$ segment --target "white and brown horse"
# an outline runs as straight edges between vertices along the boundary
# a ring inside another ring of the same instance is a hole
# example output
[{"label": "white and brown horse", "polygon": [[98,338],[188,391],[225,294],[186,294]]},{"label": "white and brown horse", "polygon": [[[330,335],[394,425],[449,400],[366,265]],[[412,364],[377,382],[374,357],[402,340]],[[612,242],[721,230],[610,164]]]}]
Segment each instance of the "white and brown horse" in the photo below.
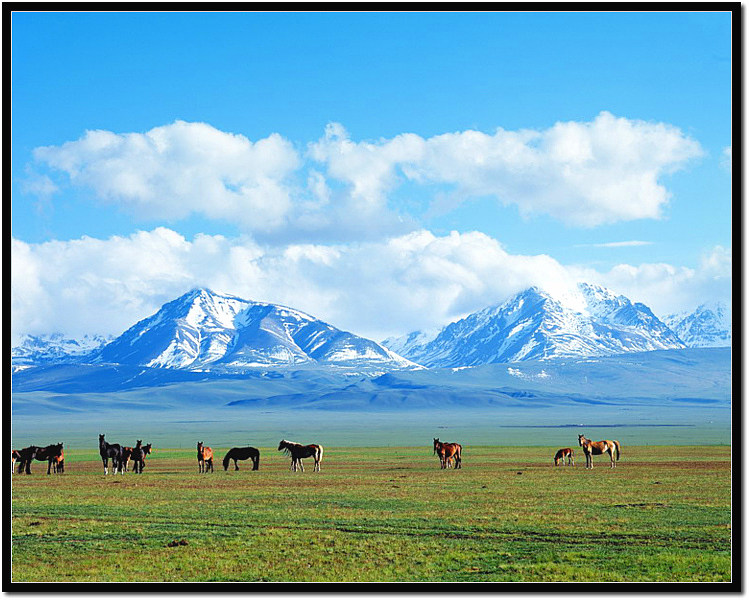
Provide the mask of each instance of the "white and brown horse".
[{"label": "white and brown horse", "polygon": [[[614,440],[593,441],[589,440],[581,434],[579,436],[579,445],[582,447],[586,457],[586,468],[593,469],[592,458],[593,455],[601,455],[608,452],[610,458],[610,467],[614,468],[620,457],[620,445],[618,441]],[[616,453],[616,458],[613,457]]]},{"label": "white and brown horse", "polygon": [[303,445],[298,443],[285,440],[281,440],[277,449],[291,456],[291,470],[296,471],[298,467],[302,472],[304,471],[302,459],[311,457],[314,458],[314,471],[320,471],[320,464],[323,454],[323,446],[316,444]]},{"label": "white and brown horse", "polygon": [[433,438],[433,445],[434,453],[439,456],[442,469],[449,468],[454,460],[454,468],[457,469],[462,468],[462,445],[458,443],[446,443],[440,442],[438,438]]},{"label": "white and brown horse", "polygon": [[554,465],[559,466],[561,461],[561,465],[564,466],[565,464],[565,459],[567,459],[567,466],[571,465],[573,466],[575,465],[574,458],[574,452],[572,448],[560,448],[556,453],[554,457]]},{"label": "white and brown horse", "polygon": [[213,473],[213,452],[211,448],[204,445],[202,441],[198,441],[197,444],[197,459],[199,467],[199,473],[207,473],[209,469]]}]

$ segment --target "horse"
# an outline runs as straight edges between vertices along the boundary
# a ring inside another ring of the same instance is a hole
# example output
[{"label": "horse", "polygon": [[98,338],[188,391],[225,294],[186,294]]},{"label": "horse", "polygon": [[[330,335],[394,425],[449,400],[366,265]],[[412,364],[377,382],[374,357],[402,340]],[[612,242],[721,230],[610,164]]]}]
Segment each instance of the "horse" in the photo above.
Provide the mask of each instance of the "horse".
[{"label": "horse", "polygon": [[561,465],[564,466],[565,464],[565,457],[567,460],[567,466],[571,465],[574,466],[574,454],[573,449],[569,448],[560,448],[556,453],[554,457],[554,465],[559,466],[561,460]]},{"label": "horse", "polygon": [[19,456],[18,459],[18,474],[24,473],[31,474],[30,466],[37,453],[41,448],[37,446],[29,446],[18,451]]},{"label": "horse", "polygon": [[303,472],[304,470],[302,460],[304,458],[313,457],[315,462],[314,465],[314,471],[320,471],[320,464],[323,454],[323,446],[316,444],[303,445],[295,442],[291,442],[286,440],[281,440],[277,449],[291,456],[291,470],[296,471],[297,467]]},{"label": "horse", "polygon": [[[620,457],[620,445],[618,441],[614,440],[606,440],[594,442],[584,437],[581,433],[578,437],[580,446],[582,447],[586,457],[586,468],[593,469],[592,459],[592,455],[600,455],[608,452],[610,458],[610,467],[614,468]],[[616,459],[614,459],[614,451],[616,454]]]},{"label": "horse", "polygon": [[145,465],[145,456],[151,453],[152,448],[152,444],[150,443],[142,447],[142,440],[137,440],[136,446],[133,449],[130,457],[134,464],[134,473],[142,473]]},{"label": "horse", "polygon": [[47,474],[50,475],[53,464],[57,465],[58,459],[63,453],[63,443],[57,443],[59,444],[50,445],[42,448],[38,448],[34,458],[39,461],[48,461],[48,469]]},{"label": "horse", "polygon": [[462,445],[458,443],[446,443],[440,442],[438,438],[433,438],[433,445],[434,453],[439,456],[442,469],[449,468],[453,460],[455,461],[454,469],[462,468]]},{"label": "horse", "polygon": [[16,472],[15,471],[15,465],[17,461],[21,458],[20,452],[16,449],[12,449],[12,473]]},{"label": "horse", "polygon": [[134,448],[127,446],[122,446],[122,466],[125,472],[129,471],[128,470],[128,463],[131,458]]},{"label": "horse", "polygon": [[61,450],[60,454],[54,458],[52,466],[54,473],[64,473],[64,452]]},{"label": "horse", "polygon": [[211,448],[204,446],[202,441],[197,442],[197,457],[199,468],[199,473],[207,473],[209,468],[212,473],[213,471],[213,452]]},{"label": "horse", "polygon": [[112,463],[112,474],[115,475],[119,468],[120,473],[124,474],[122,463],[123,452],[120,444],[110,444],[105,441],[105,434],[99,434],[99,445],[100,455],[102,459],[104,470],[104,474],[108,475],[108,462],[111,457]]},{"label": "horse", "polygon": [[252,459],[253,463],[252,471],[259,469],[259,461],[260,455],[259,450],[253,447],[235,447],[228,451],[223,460],[223,466],[225,471],[227,471],[231,460],[234,460],[235,470],[239,470],[237,462],[239,460],[243,460]]}]

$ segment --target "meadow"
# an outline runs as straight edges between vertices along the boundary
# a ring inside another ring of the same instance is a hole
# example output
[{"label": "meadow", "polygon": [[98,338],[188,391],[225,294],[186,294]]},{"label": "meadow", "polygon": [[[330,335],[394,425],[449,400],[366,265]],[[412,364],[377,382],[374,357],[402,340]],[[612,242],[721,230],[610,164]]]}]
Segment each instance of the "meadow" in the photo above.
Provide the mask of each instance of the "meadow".
[{"label": "meadow", "polygon": [[187,582],[505,582],[611,582],[616,581],[727,582],[731,580],[731,454],[730,446],[625,446],[617,469],[609,469],[607,457],[596,457],[593,470],[587,470],[579,447],[576,467],[553,467],[552,457],[556,447],[465,446],[462,470],[441,470],[429,447],[326,447],[321,472],[315,474],[308,459],[305,472],[289,472],[289,460],[274,448],[261,448],[260,470],[253,472],[249,461],[225,473],[220,461],[226,449],[216,448],[215,473],[199,474],[194,449],[157,449],[148,459],[144,474],[105,475],[96,450],[66,450],[66,473],[46,476],[46,463],[34,462],[31,475],[12,475],[12,582]]}]

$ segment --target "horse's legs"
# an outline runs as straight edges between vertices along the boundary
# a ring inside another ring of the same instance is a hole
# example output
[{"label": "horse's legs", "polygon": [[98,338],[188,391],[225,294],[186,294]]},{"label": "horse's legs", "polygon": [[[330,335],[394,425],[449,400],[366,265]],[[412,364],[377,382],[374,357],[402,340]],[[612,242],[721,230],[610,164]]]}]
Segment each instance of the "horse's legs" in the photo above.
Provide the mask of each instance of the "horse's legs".
[{"label": "horse's legs", "polygon": [[239,470],[238,463],[237,459],[234,459],[235,469],[235,471],[238,471]]},{"label": "horse's legs", "polygon": [[108,473],[108,458],[102,457],[103,466],[104,470],[104,474],[107,475]]}]

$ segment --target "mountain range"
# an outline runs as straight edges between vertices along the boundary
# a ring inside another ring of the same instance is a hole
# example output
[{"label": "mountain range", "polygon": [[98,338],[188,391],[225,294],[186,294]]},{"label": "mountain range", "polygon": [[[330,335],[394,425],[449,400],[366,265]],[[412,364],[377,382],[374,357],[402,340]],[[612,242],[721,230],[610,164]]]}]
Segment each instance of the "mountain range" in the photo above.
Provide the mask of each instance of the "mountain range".
[{"label": "mountain range", "polygon": [[686,344],[644,304],[633,302],[602,287],[580,283],[572,293],[558,298],[537,287],[532,287],[497,305],[486,308],[448,325],[432,336],[417,331],[400,338],[384,340],[383,345],[426,367],[457,367],[563,357],[591,357],[648,351],[684,348]]},{"label": "mountain range", "polygon": [[683,312],[666,316],[663,320],[689,347],[722,347],[731,345],[731,309],[722,303],[717,303],[711,306],[702,303],[694,312]]},{"label": "mountain range", "polygon": [[146,368],[234,374],[260,368],[316,367],[321,366],[378,373],[402,369],[456,367],[568,357],[595,357],[656,350],[680,349],[687,346],[730,345],[730,315],[724,307],[717,312],[703,306],[694,314],[674,316],[669,325],[657,318],[648,307],[598,286],[580,283],[572,295],[558,298],[537,287],[529,288],[500,304],[480,310],[435,332],[415,332],[379,343],[336,328],[299,310],[274,304],[250,301],[199,287],[162,306],[155,314],[138,322],[113,340],[89,335],[78,341],[59,336],[27,336],[11,353],[14,368],[65,363],[96,365],[123,365]]}]

